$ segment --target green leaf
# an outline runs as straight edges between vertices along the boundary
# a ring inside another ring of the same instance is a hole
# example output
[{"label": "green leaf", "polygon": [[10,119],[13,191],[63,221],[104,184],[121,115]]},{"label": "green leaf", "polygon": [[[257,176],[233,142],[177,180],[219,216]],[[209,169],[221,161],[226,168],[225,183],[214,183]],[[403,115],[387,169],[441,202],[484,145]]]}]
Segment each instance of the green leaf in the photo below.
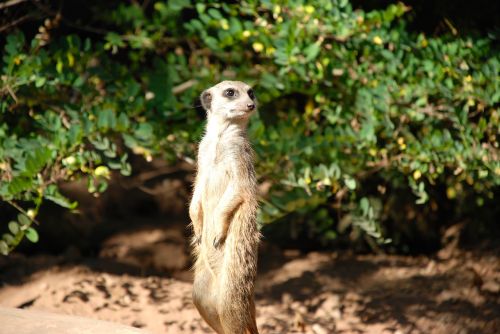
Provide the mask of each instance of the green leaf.
[{"label": "green leaf", "polygon": [[37,232],[34,228],[31,227],[27,229],[25,233],[26,238],[33,243],[37,243],[39,239],[39,236]]},{"label": "green leaf", "polygon": [[49,148],[45,147],[38,147],[33,152],[28,154],[25,163],[25,170],[23,173],[24,175],[29,176],[33,175],[37,173],[49,162],[51,158],[52,152]]},{"label": "green leaf", "polygon": [[136,130],[134,134],[137,138],[144,140],[149,140],[152,138],[153,134],[153,128],[151,124],[147,123],[141,123]]},{"label": "green leaf", "polygon": [[109,109],[105,109],[98,112],[98,120],[97,124],[99,128],[105,130],[110,129],[114,129],[116,126],[116,117],[113,110]]},{"label": "green leaf", "polygon": [[10,231],[13,235],[17,235],[19,233],[20,229],[20,227],[18,223],[14,221],[12,221],[8,223],[8,227]]},{"label": "green leaf", "polygon": [[43,86],[45,84],[46,80],[46,78],[44,77],[37,77],[35,81],[35,87],[39,88]]},{"label": "green leaf", "polygon": [[7,244],[12,245],[13,245],[15,241],[14,236],[8,233],[4,233],[2,236],[2,238]]},{"label": "green leaf", "polygon": [[23,192],[31,188],[32,184],[32,180],[29,178],[19,176],[13,179],[8,186],[8,191],[11,195],[15,195],[19,193]]},{"label": "green leaf", "polygon": [[115,158],[117,156],[116,151],[114,151],[111,149],[107,150],[106,150],[103,152],[106,157],[111,158]]},{"label": "green leaf", "polygon": [[223,18],[219,10],[212,8],[211,7],[208,11],[208,14],[213,18],[217,20],[222,20]]},{"label": "green leaf", "polygon": [[122,112],[122,113],[119,114],[117,121],[116,130],[120,131],[124,131],[128,129],[130,124],[129,118],[128,118],[127,114],[126,114]]},{"label": "green leaf", "polygon": [[44,195],[44,198],[57,204],[61,206],[72,210],[76,208],[78,206],[78,202],[74,201],[72,202],[68,199],[59,193],[52,195]]},{"label": "green leaf", "polygon": [[313,43],[304,49],[305,58],[305,62],[310,62],[315,59],[318,55],[321,49],[320,44],[318,43]]},{"label": "green leaf", "polygon": [[89,139],[89,141],[93,144],[96,149],[101,150],[105,150],[109,148],[110,144],[110,142],[108,138],[106,137],[102,138],[99,136],[95,139]]},{"label": "green leaf", "polygon": [[169,8],[174,11],[181,11],[183,8],[192,6],[191,5],[191,2],[188,0],[170,0],[168,3]]},{"label": "green leaf", "polygon": [[362,211],[364,216],[367,216],[370,208],[369,200],[365,197],[362,197],[360,201],[360,207]]},{"label": "green leaf", "polygon": [[17,218],[18,222],[22,225],[27,225],[31,224],[31,221],[26,215],[22,214],[18,214]]},{"label": "green leaf", "polygon": [[109,45],[113,46],[124,47],[125,45],[125,44],[122,38],[119,34],[113,32],[109,32],[105,37],[109,44]]},{"label": "green leaf", "polygon": [[0,254],[4,255],[8,255],[9,251],[9,247],[5,241],[4,240],[0,240]]},{"label": "green leaf", "polygon": [[356,182],[353,178],[349,177],[345,177],[345,179],[344,181],[347,188],[351,190],[355,190],[356,188]]},{"label": "green leaf", "polygon": [[126,163],[122,164],[122,169],[120,171],[121,174],[125,176],[130,176],[132,171],[132,169],[130,163]]},{"label": "green leaf", "polygon": [[117,170],[122,168],[122,163],[120,162],[109,161],[107,164],[111,169]]}]

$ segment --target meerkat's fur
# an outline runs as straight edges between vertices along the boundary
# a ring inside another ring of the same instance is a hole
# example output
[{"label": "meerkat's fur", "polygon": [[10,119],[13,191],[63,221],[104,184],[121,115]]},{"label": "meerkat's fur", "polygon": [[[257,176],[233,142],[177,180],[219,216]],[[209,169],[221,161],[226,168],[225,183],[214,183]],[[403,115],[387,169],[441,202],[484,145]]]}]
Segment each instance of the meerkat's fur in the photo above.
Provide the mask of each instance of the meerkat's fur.
[{"label": "meerkat's fur", "polygon": [[247,137],[247,126],[249,118],[256,108],[256,101],[251,87],[240,81],[224,81],[203,92],[201,96],[202,105],[207,112],[208,121],[205,134],[199,146],[197,175],[189,211],[194,234],[192,243],[195,256],[193,294],[193,302],[204,319],[218,334],[258,334],[255,317],[254,286],[256,275],[258,245],[260,237],[256,222],[257,200],[257,189],[253,161],[253,151]]}]

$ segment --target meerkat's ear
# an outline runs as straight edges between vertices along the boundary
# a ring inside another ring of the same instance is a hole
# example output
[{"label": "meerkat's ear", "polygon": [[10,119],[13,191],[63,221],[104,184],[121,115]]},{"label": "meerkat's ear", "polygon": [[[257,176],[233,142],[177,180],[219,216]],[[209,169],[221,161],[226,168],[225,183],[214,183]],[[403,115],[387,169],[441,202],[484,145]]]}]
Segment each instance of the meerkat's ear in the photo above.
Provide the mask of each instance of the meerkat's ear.
[{"label": "meerkat's ear", "polygon": [[201,103],[203,107],[206,111],[209,111],[211,109],[212,95],[210,91],[208,90],[206,90],[201,94],[200,99]]}]

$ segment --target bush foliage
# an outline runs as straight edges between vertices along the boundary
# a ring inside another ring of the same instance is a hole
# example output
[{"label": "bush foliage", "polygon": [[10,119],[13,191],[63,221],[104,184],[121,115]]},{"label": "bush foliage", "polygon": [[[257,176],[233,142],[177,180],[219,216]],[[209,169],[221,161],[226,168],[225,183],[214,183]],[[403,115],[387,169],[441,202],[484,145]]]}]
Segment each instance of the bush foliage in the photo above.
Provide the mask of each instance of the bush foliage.
[{"label": "bush foliage", "polygon": [[[20,210],[17,221],[1,221],[9,228],[0,242],[0,252],[9,253],[25,236],[32,241],[38,240],[35,223],[41,203],[48,200],[73,210],[78,205],[58,192],[59,183],[85,178],[91,193],[103,192],[112,173],[131,174],[129,155],[158,156],[172,161],[192,161],[204,126],[196,96],[205,88],[221,80],[235,78],[254,84],[260,104],[259,114],[251,121],[250,133],[257,155],[257,170],[261,182],[271,187],[262,199],[260,220],[263,225],[285,220],[293,233],[297,226],[323,241],[332,240],[339,232],[365,236],[372,245],[374,241],[399,243],[406,226],[416,223],[436,224],[435,213],[446,207],[451,220],[492,201],[500,183],[499,138],[499,58],[490,39],[450,36],[431,37],[406,31],[404,14],[411,9],[402,4],[368,12],[353,9],[347,0],[290,1],[248,1],[237,4],[176,0],[138,3],[119,2],[114,6],[89,2],[93,19],[87,23],[69,19],[41,2],[44,14],[33,22],[40,25],[36,35],[23,25],[6,33],[1,63],[0,118],[0,198]],[[26,5],[25,12],[40,10]]]}]

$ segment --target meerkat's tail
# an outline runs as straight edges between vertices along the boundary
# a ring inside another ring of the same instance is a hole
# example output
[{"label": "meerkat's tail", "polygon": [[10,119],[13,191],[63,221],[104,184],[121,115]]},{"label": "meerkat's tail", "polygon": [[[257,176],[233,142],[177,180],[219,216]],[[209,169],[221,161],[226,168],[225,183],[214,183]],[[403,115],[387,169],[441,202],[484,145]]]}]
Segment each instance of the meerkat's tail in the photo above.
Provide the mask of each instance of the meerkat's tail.
[{"label": "meerkat's tail", "polygon": [[259,334],[258,330],[257,329],[256,325],[251,325],[253,326],[249,327],[245,330],[245,334]]},{"label": "meerkat's tail", "polygon": [[256,313],[255,302],[253,298],[252,298],[250,302],[250,322],[248,325],[248,326],[245,331],[245,334],[259,334],[256,322]]}]

